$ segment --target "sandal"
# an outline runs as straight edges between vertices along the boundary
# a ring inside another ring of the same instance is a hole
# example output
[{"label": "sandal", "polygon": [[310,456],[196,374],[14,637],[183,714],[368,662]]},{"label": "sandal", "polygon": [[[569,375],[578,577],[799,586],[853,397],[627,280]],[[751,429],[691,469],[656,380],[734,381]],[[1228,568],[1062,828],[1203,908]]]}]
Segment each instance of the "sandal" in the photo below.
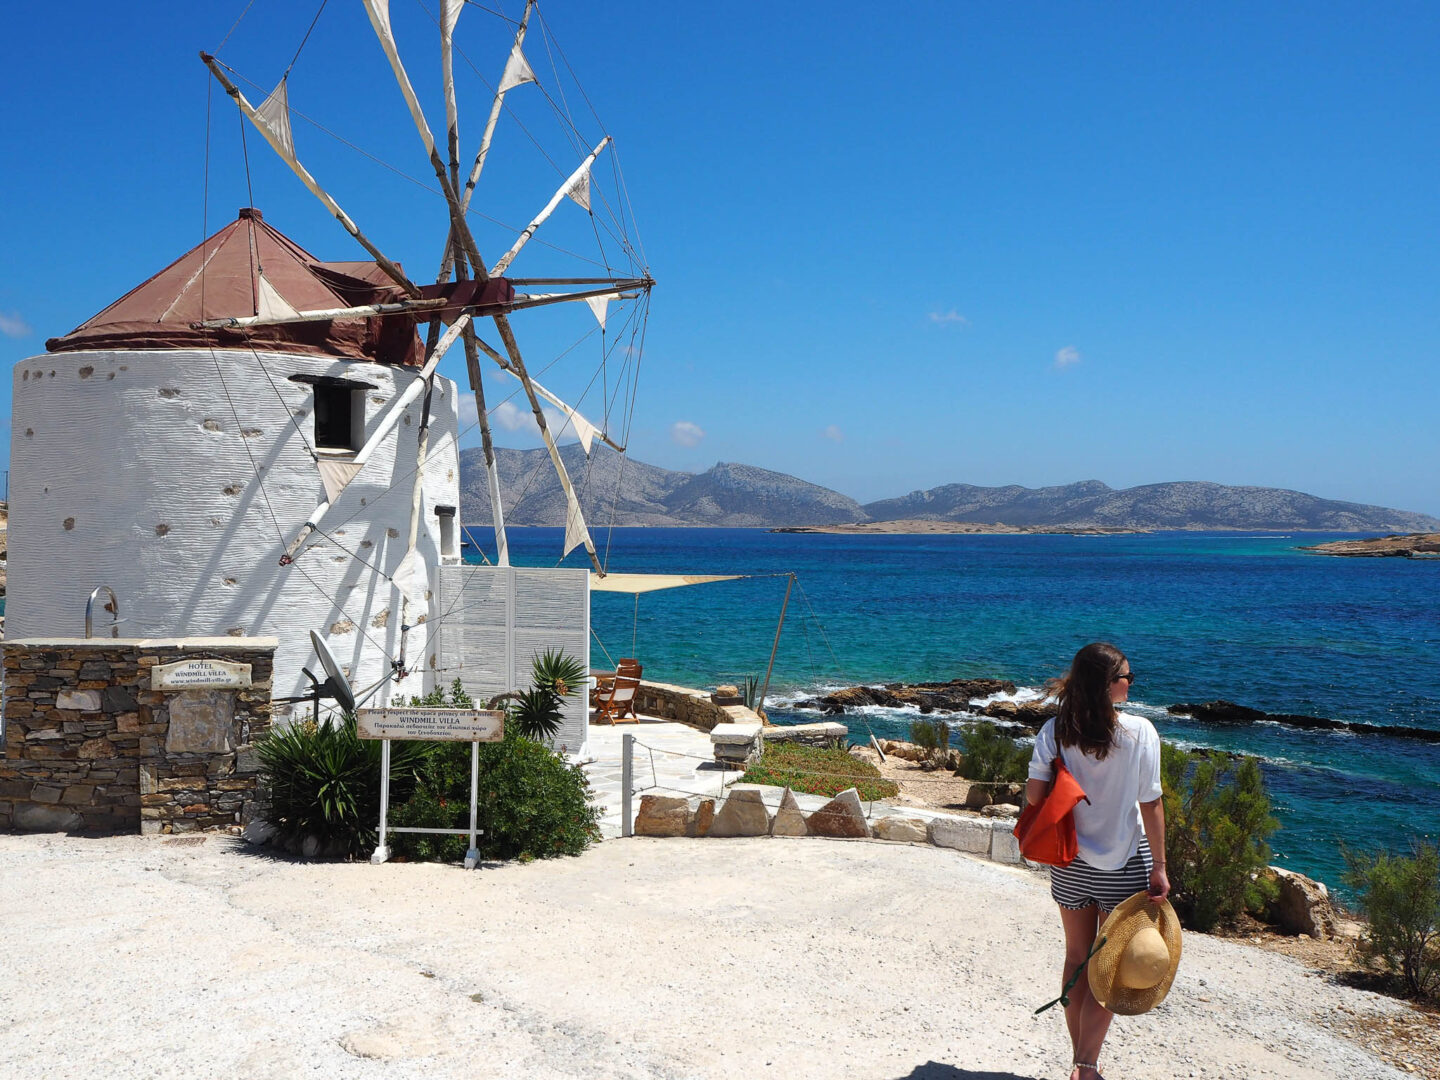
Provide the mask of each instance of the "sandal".
[{"label": "sandal", "polygon": [[1082,1070],[1082,1074],[1079,1080],[1088,1080],[1083,1074],[1083,1070],[1089,1070],[1093,1073],[1096,1080],[1104,1080],[1103,1074],[1099,1070],[1098,1064],[1078,1061],[1073,1062],[1074,1069]]}]

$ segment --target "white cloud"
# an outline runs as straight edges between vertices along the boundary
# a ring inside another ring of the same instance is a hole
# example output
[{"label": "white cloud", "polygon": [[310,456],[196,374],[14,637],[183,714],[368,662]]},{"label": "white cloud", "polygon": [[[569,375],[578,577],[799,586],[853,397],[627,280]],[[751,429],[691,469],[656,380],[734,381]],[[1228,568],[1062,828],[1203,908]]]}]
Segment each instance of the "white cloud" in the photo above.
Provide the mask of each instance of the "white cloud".
[{"label": "white cloud", "polygon": [[27,336],[32,333],[32,329],[26,321],[16,312],[0,312],[0,334],[12,338],[19,338]]},{"label": "white cloud", "polygon": [[840,443],[844,441],[844,433],[840,427],[832,424],[827,426],[822,433],[822,437],[833,442]]},{"label": "white cloud", "polygon": [[952,307],[950,310],[944,312],[938,311],[931,311],[928,316],[931,322],[942,325],[955,324],[962,326],[969,326],[969,320]]},{"label": "white cloud", "polygon": [[1082,358],[1080,351],[1072,345],[1063,347],[1056,352],[1054,358],[1054,367],[1061,370],[1078,364]]},{"label": "white cloud", "polygon": [[698,425],[688,421],[677,421],[671,427],[670,433],[672,440],[679,445],[687,447],[697,446],[705,436],[705,432]]},{"label": "white cloud", "polygon": [[[510,399],[487,411],[493,428],[511,432],[524,432],[538,436],[539,432],[532,412],[529,408],[517,405]],[[574,441],[576,436],[567,418],[557,410],[546,407],[543,411],[547,427],[558,442]],[[460,412],[462,425],[475,422],[476,412],[473,395],[466,394],[461,400]]]}]

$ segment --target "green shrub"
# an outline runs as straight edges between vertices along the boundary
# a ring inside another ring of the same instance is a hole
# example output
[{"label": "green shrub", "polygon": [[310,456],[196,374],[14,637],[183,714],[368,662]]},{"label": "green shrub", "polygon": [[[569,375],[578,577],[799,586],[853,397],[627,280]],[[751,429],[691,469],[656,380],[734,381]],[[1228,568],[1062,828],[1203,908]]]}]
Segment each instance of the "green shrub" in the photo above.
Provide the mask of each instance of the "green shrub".
[{"label": "green shrub", "polygon": [[894,797],[898,792],[897,784],[883,779],[875,766],[852,755],[843,747],[813,747],[795,743],[779,742],[767,746],[764,755],[747,769],[739,781],[745,783],[790,787],[797,792],[832,797],[853,786],[861,799],[867,801]]},{"label": "green shrub", "polygon": [[1415,842],[1412,856],[1397,856],[1384,851],[1372,854],[1345,852],[1347,871],[1343,880],[1355,893],[1369,925],[1366,949],[1403,978],[1407,992],[1418,998],[1440,993],[1440,845],[1429,841]]},{"label": "green shrub", "polygon": [[963,760],[960,771],[966,779],[979,783],[1024,783],[1027,779],[1031,750],[1000,731],[996,725],[986,722],[980,722],[963,732]]},{"label": "green shrub", "polygon": [[917,719],[911,721],[909,730],[911,742],[927,752],[931,758],[942,757],[948,752],[950,740],[950,727],[943,719]]},{"label": "green shrub", "polygon": [[437,686],[424,696],[411,696],[409,707],[437,708],[475,709],[475,702],[465,691],[461,681],[458,677],[452,682],[448,698],[445,689]]},{"label": "green shrub", "polygon": [[1262,911],[1275,892],[1275,885],[1259,873],[1270,860],[1269,838],[1278,827],[1256,757],[1243,757],[1236,763],[1192,756],[1168,743],[1162,743],[1162,776],[1166,834],[1167,875],[1171,885],[1171,900],[1185,927],[1202,931],[1233,922],[1243,911]]},{"label": "green shrub", "polygon": [[[293,847],[313,835],[327,855],[367,856],[376,844],[380,795],[381,742],[359,739],[354,714],[345,714],[339,722],[319,725],[309,720],[271,729],[257,744],[262,784],[268,789],[269,807],[266,818],[276,827],[282,844]],[[392,797],[405,798],[413,788],[430,752],[430,744],[398,742],[392,744],[391,771]]]},{"label": "green shrub", "polygon": [[[509,725],[501,742],[479,744],[478,827],[483,831],[476,844],[484,859],[530,859],[579,854],[601,838],[598,823],[603,809],[589,803],[590,786],[580,767],[567,764],[555,751],[520,734],[513,725]],[[427,760],[413,795],[390,813],[395,826],[468,829],[472,746],[467,743],[443,743]],[[412,858],[457,861],[465,856],[467,837],[417,834],[393,834],[395,850]]]}]

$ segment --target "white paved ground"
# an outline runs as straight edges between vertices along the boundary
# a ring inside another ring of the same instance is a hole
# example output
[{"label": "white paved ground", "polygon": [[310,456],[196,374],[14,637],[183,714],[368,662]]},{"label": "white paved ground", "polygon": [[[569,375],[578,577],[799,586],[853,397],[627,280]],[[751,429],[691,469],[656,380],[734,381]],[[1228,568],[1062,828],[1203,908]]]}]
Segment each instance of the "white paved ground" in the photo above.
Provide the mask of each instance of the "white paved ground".
[{"label": "white paved ground", "polygon": [[[773,838],[607,840],[583,856],[470,871],[434,864],[309,863],[218,836],[78,838],[0,835],[0,903],[6,935],[0,954],[0,1076],[8,1080],[296,1080],[764,1080],[1065,1080],[1069,1044],[1059,1012],[1031,1013],[1057,991],[1062,937],[1042,876],[925,845]],[[1166,1002],[1147,1016],[1117,1020],[1101,1061],[1110,1080],[1309,1080],[1315,1076],[1391,1080],[1404,1076],[1339,1036],[1337,1020],[1378,1021],[1407,1007],[1325,981],[1286,957],[1188,934],[1180,973]]]}]

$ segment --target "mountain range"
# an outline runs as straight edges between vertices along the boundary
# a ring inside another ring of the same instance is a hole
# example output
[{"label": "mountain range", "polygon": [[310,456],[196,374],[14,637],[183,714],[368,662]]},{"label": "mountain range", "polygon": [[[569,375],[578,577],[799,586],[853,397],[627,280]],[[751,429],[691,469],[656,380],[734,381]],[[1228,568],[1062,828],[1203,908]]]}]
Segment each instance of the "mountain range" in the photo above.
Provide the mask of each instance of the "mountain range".
[{"label": "mountain range", "polygon": [[[701,473],[672,471],[624,457],[600,443],[587,461],[578,443],[560,448],[590,525],[785,527],[897,520],[996,523],[1012,526],[1154,530],[1187,529],[1241,529],[1346,532],[1423,532],[1440,530],[1440,519],[1419,513],[1321,498],[1292,490],[1185,481],[1116,489],[1096,480],[1036,489],[1017,486],[987,487],[951,484],[865,504],[832,490],[784,474],[749,465],[722,462]],[[545,450],[496,449],[506,522],[516,525],[564,525],[565,501]],[[491,517],[482,450],[461,450],[462,518],[471,525],[484,525]]]}]

